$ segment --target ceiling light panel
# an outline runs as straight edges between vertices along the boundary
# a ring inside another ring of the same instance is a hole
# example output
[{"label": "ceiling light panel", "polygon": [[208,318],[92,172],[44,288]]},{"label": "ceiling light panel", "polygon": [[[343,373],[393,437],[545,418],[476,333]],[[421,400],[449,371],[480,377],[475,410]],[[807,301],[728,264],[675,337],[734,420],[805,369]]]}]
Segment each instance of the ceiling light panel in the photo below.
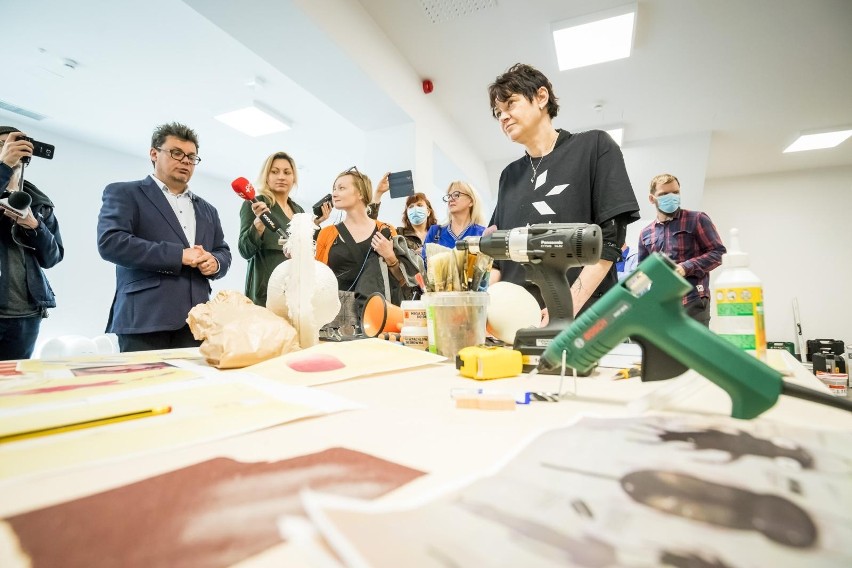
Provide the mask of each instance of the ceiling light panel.
[{"label": "ceiling light panel", "polygon": [[558,22],[552,25],[552,30],[559,68],[563,71],[629,57],[631,53],[635,26],[636,4],[632,3],[620,7]]},{"label": "ceiling light panel", "polygon": [[1,100],[0,101],[0,110],[8,111],[37,121],[45,120],[46,116],[26,109],[11,103]]},{"label": "ceiling light panel", "polygon": [[264,107],[255,101],[251,106],[215,116],[215,119],[249,136],[256,137],[289,130],[291,126],[288,122],[269,109]]},{"label": "ceiling light panel", "polygon": [[624,130],[622,126],[617,128],[613,128],[605,130],[613,139],[620,148],[622,146]]},{"label": "ceiling light panel", "polygon": [[788,153],[811,150],[831,148],[836,146],[848,139],[852,134],[852,129],[843,129],[810,134],[803,134],[782,152]]}]

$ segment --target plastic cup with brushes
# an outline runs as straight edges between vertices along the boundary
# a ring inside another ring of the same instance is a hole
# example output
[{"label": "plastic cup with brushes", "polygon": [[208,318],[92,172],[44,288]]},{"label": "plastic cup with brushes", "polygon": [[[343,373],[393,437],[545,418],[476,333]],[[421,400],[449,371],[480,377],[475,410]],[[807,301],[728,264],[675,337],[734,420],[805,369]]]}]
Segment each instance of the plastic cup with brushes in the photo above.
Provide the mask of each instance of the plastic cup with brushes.
[{"label": "plastic cup with brushes", "polygon": [[429,242],[426,246],[427,266],[426,287],[428,291],[421,297],[426,309],[427,331],[429,351],[450,358],[455,358],[460,349],[485,343],[487,312],[489,301],[488,293],[482,290],[487,283],[487,276],[491,263],[491,258],[476,258],[467,251],[451,249]]}]

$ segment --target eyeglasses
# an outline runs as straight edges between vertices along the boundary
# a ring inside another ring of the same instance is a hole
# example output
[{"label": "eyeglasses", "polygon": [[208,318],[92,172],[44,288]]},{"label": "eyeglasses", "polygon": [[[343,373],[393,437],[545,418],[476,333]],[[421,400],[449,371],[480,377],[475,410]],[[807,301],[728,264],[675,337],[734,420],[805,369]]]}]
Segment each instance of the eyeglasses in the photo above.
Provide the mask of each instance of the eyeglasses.
[{"label": "eyeglasses", "polygon": [[353,166],[345,171],[340,175],[355,174],[360,177],[363,177],[363,175],[357,168],[357,166]]},{"label": "eyeglasses", "polygon": [[442,198],[444,202],[448,202],[451,200],[458,200],[460,196],[464,195],[469,197],[468,194],[459,191],[455,191],[446,195]]},{"label": "eyeglasses", "polygon": [[200,163],[201,159],[198,155],[194,154],[187,154],[181,150],[176,148],[170,149],[154,148],[159,151],[164,151],[168,152],[171,157],[177,161],[181,161],[186,157],[192,164],[196,165]]}]

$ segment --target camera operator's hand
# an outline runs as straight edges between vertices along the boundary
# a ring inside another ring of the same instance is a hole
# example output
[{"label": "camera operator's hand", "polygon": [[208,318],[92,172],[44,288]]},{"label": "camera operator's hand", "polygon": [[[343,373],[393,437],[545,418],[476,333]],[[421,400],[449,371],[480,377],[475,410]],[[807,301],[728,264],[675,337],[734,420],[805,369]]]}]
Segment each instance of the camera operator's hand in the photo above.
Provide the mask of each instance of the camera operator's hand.
[{"label": "camera operator's hand", "polygon": [[39,225],[38,219],[34,216],[30,207],[26,209],[23,216],[19,214],[14,210],[3,207],[2,210],[4,215],[16,222],[16,224],[29,229],[36,229]]},{"label": "camera operator's hand", "polygon": [[20,162],[21,158],[25,156],[32,156],[33,151],[33,147],[32,143],[26,140],[19,140],[26,135],[19,132],[11,132],[0,148],[0,161],[12,168],[16,167]]},{"label": "camera operator's hand", "polygon": [[322,214],[318,217],[314,217],[314,225],[318,226],[327,219],[328,219],[331,213],[333,207],[331,201],[325,201],[321,206]]}]

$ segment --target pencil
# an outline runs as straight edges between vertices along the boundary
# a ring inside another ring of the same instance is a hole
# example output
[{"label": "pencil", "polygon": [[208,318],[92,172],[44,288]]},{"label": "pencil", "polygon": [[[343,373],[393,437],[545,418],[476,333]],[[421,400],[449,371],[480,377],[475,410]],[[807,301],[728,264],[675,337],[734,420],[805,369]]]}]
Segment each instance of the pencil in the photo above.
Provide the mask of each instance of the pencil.
[{"label": "pencil", "polygon": [[72,423],[8,434],[0,436],[0,443],[10,442],[55,434],[116,423],[141,418],[166,414],[170,413],[172,409],[171,406],[163,406],[153,408],[103,417]]}]

